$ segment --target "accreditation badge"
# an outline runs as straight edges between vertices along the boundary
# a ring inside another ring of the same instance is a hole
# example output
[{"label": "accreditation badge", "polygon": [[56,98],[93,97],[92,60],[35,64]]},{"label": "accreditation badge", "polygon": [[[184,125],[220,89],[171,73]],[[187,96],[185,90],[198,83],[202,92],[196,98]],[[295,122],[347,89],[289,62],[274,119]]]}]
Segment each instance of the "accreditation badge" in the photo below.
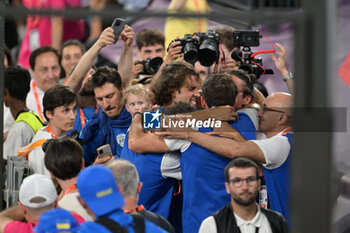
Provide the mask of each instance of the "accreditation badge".
[{"label": "accreditation badge", "polygon": [[36,49],[40,47],[40,36],[38,31],[35,27],[35,29],[32,29],[29,36],[29,45],[30,51],[34,51]]}]

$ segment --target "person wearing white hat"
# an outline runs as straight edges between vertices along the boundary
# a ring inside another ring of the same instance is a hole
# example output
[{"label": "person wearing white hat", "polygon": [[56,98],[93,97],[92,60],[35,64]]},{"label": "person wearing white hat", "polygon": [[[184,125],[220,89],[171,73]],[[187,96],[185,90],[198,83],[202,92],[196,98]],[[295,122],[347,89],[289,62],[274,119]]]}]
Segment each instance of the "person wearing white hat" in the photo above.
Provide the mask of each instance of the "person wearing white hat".
[{"label": "person wearing white hat", "polygon": [[[19,191],[19,200],[18,205],[3,211],[0,214],[0,233],[20,232],[23,233],[32,232],[34,227],[38,223],[40,215],[47,211],[56,207],[57,203],[57,193],[54,185],[51,179],[45,175],[39,174],[35,174],[29,176],[24,179]],[[76,220],[80,223],[84,221],[79,215],[75,215]]]}]

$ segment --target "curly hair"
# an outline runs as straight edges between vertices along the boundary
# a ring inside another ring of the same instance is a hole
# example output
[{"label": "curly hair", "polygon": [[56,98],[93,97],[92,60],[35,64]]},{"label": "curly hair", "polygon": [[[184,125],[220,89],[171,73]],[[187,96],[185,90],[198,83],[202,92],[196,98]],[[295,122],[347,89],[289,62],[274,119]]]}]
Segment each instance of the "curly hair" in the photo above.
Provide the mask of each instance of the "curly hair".
[{"label": "curly hair", "polygon": [[196,80],[200,82],[199,76],[195,69],[189,63],[182,61],[175,61],[168,64],[163,68],[159,77],[151,88],[155,96],[155,103],[161,106],[169,105],[172,101],[174,91],[179,91],[183,87],[186,82],[187,78],[192,77],[190,76],[195,76]]}]

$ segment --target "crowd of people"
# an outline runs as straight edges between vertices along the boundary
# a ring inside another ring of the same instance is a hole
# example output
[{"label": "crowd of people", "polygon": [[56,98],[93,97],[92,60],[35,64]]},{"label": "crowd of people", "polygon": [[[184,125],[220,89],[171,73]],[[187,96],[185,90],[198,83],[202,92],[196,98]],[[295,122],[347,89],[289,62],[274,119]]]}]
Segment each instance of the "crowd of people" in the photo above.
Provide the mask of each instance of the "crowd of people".
[{"label": "crowd of people", "polygon": [[[199,61],[189,63],[184,60],[184,51],[182,42],[173,38],[177,27],[183,27],[187,24],[199,24],[206,31],[208,22],[199,20],[180,22],[170,18],[166,27],[167,37],[155,28],[144,28],[136,34],[131,26],[126,24],[120,38],[115,38],[113,27],[106,27],[87,50],[79,38],[83,31],[80,21],[66,23],[59,17],[53,17],[51,21],[30,17],[27,22],[27,29],[17,64],[9,53],[5,64],[4,99],[5,104],[4,125],[4,162],[11,156],[24,156],[33,173],[24,179],[20,187],[18,205],[0,212],[0,232],[168,232],[172,233],[247,232],[289,232],[290,164],[292,145],[292,135],[293,77],[287,68],[286,59],[287,54],[283,45],[276,43],[278,51],[271,57],[291,93],[277,92],[264,96],[257,86],[257,76],[239,68],[241,63],[231,58],[232,51],[236,49],[233,45],[233,28],[225,27],[214,29],[220,37],[219,56],[212,66],[205,66]],[[123,44],[117,64],[108,65],[99,63],[99,52],[118,42]],[[47,41],[33,42],[36,33],[40,33],[45,24],[49,24],[52,33],[47,33]],[[164,126],[159,129],[149,129],[145,123],[147,114],[152,116],[150,122],[152,126],[159,120]],[[172,0],[171,11],[191,8],[191,4],[180,5]],[[197,10],[209,12],[208,4],[204,1]],[[150,64],[155,58],[161,61],[154,72]],[[55,1],[54,9],[64,8]],[[191,33],[200,32],[194,25]],[[135,44],[137,58],[133,58]],[[67,30],[69,37],[61,36]]]}]

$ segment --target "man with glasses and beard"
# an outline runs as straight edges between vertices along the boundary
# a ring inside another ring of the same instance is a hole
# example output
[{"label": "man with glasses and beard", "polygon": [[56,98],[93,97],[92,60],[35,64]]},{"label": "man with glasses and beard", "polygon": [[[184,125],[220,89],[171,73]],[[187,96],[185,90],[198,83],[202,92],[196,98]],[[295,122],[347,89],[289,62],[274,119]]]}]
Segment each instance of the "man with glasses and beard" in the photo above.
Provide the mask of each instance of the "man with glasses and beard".
[{"label": "man with glasses and beard", "polygon": [[222,233],[226,232],[235,233],[246,233],[250,232],[269,233],[281,233],[288,232],[288,226],[282,215],[276,212],[262,208],[255,202],[260,188],[261,182],[258,175],[258,167],[256,163],[249,159],[245,158],[236,158],[227,165],[225,169],[225,187],[227,192],[231,197],[231,202],[220,210],[204,220],[200,226],[199,233]]}]

